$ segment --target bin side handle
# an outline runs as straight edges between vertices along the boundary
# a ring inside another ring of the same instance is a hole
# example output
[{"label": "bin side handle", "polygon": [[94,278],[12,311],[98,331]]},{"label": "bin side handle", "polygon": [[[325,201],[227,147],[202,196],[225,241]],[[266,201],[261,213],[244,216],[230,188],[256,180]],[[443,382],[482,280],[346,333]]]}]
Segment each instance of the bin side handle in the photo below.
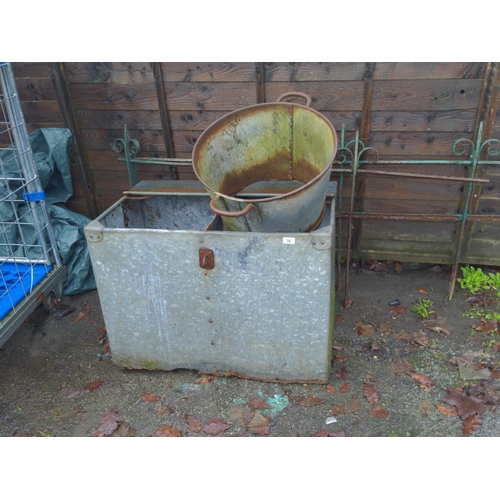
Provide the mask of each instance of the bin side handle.
[{"label": "bin side handle", "polygon": [[304,93],[299,92],[295,92],[291,91],[293,92],[288,92],[281,95],[277,98],[277,102],[281,102],[284,99],[288,97],[300,97],[305,98],[306,102],[305,106],[310,107],[312,102],[312,98],[308,95]]},{"label": "bin side handle", "polygon": [[239,211],[235,212],[221,210],[215,207],[213,203],[220,197],[217,195],[210,200],[209,207],[211,211],[217,215],[224,217],[240,217],[244,216],[249,213],[254,206],[252,203],[248,203],[248,205],[243,209]]}]

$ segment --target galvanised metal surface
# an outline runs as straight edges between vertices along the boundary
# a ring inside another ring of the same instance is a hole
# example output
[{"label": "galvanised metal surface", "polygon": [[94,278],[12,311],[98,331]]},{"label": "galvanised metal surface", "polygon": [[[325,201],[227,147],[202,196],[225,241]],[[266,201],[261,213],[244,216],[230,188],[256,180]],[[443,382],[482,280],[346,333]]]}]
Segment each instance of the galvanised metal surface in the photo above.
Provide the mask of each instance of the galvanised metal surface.
[{"label": "galvanised metal surface", "polygon": [[[200,135],[193,149],[192,164],[195,174],[205,186],[212,199],[210,205],[212,211],[221,216],[227,229],[237,231],[278,232],[309,231],[320,223],[332,163],[336,154],[337,142],[336,132],[331,124],[323,115],[308,107],[312,100],[308,95],[297,93],[288,93],[279,97],[278,102],[254,105],[230,113],[217,120]],[[288,192],[255,199],[249,202],[240,194],[245,188],[266,180],[273,181],[295,181],[295,186]],[[306,106],[280,101],[290,95],[306,97]]]},{"label": "galvanised metal surface", "polygon": [[327,383],[330,374],[332,337],[334,325],[334,194],[337,183],[330,183],[331,194],[327,197],[325,217],[317,231],[303,233],[277,233],[237,232],[225,230],[219,217],[214,217],[208,207],[208,196],[161,195],[135,200],[123,198],[85,228],[114,364],[127,368],[172,370],[179,368],[195,369],[205,373],[225,374],[270,381]]}]

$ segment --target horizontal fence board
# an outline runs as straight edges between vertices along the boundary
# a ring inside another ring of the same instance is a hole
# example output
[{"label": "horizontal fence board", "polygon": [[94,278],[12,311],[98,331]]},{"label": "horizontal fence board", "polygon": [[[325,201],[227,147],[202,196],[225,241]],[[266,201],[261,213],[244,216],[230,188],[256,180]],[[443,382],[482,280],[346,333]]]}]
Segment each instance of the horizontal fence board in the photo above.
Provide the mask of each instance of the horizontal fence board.
[{"label": "horizontal fence board", "polygon": [[[85,143],[86,149],[99,150],[103,150],[107,151],[113,149],[114,140],[118,138],[123,138],[123,130],[103,129],[81,129],[82,135]],[[165,157],[165,146],[161,130],[154,130],[150,129],[138,131],[130,136],[133,139],[137,139],[140,144],[141,151],[162,152]]]},{"label": "horizontal fence board", "polygon": [[60,111],[58,101],[39,101],[37,102],[21,102],[22,110],[26,123],[62,123],[63,121],[62,115]]},{"label": "horizontal fence board", "polygon": [[471,239],[467,255],[465,258],[467,262],[471,262],[477,264],[488,265],[492,265],[496,266],[500,265],[500,240],[495,240],[485,239],[481,240],[477,239]]},{"label": "horizontal fence board", "polygon": [[[322,82],[312,81],[310,82],[272,82],[266,83],[265,89],[266,95],[266,102],[274,102],[284,93],[293,91],[308,94],[312,100],[311,108],[321,112],[328,111],[361,111],[363,107],[363,101],[364,83],[361,81],[342,81]],[[298,97],[296,101],[301,104],[304,104],[304,99]]]},{"label": "horizontal fence board", "polygon": [[428,79],[479,79],[483,78],[487,63],[475,62],[384,62],[375,63],[374,80],[406,80],[408,79],[419,80],[423,78]]},{"label": "horizontal fence board", "polygon": [[89,109],[143,110],[154,110],[158,109],[158,105],[156,92],[154,84],[135,84],[111,85],[99,83],[87,84],[72,84],[71,89],[74,108]]},{"label": "horizontal fence board", "polygon": [[264,63],[266,82],[289,82],[312,81],[337,81],[341,80],[358,81],[363,80],[366,64],[362,62],[353,63],[339,62],[276,62],[274,63]]},{"label": "horizontal fence board", "polygon": [[254,62],[180,62],[171,63],[162,61],[161,65],[163,80],[167,82],[255,82],[256,76]]},{"label": "horizontal fence board", "polygon": [[[25,78],[46,77],[50,78],[51,74],[50,69],[50,63],[46,62],[12,62],[11,64],[13,73],[16,80],[21,78]],[[17,86],[17,80],[16,83]]]},{"label": "horizontal fence board", "polygon": [[161,120],[159,110],[101,110],[79,109],[76,111],[79,124],[82,129],[86,128],[113,129],[121,129],[121,133],[120,137],[123,137],[123,131],[125,124],[129,130],[146,129],[161,129]]},{"label": "horizontal fence board", "polygon": [[455,230],[456,224],[447,222],[405,221],[370,220],[368,223],[363,224],[362,233],[362,242],[366,239],[377,239],[394,242],[404,241],[405,242],[439,242],[443,243],[450,242]]},{"label": "horizontal fence board", "polygon": [[460,134],[466,134],[469,136],[473,133],[477,114],[477,110],[473,109],[469,110],[449,111],[372,111],[370,121],[370,132],[397,132],[401,131],[432,132],[452,132],[458,135],[455,138],[459,138]]},{"label": "horizontal fence board", "polygon": [[[418,214],[441,215],[453,215],[457,214],[459,207],[460,199],[458,198],[447,200],[427,200],[423,202],[420,200],[382,199],[365,198],[364,201],[363,211],[368,213],[387,214],[391,215],[398,214]],[[366,224],[370,224],[372,221],[365,221]]]},{"label": "horizontal fence board", "polygon": [[394,241],[385,240],[377,238],[375,239],[362,238],[358,249],[355,253],[356,256],[363,256],[363,258],[375,258],[379,260],[394,260],[424,262],[434,262],[434,260],[439,258],[444,262],[451,263],[451,242],[410,241],[404,241],[400,240]]},{"label": "horizontal fence board", "polygon": [[53,101],[57,100],[57,95],[54,87],[51,78],[41,77],[16,79],[16,85],[20,101]]},{"label": "horizontal fence board", "polygon": [[500,221],[488,221],[484,222],[478,221],[470,221],[469,224],[472,224],[471,238],[481,240],[500,240]]},{"label": "horizontal fence board", "polygon": [[167,104],[169,111],[178,110],[191,110],[232,111],[244,107],[256,104],[256,92],[254,83],[246,82],[201,83],[172,83],[166,82],[165,85]]},{"label": "horizontal fence board", "polygon": [[459,80],[448,79],[444,80],[390,80],[380,81],[374,80],[371,111],[390,110],[403,110],[407,111],[420,110],[432,111],[447,110],[477,109],[482,87],[482,80],[469,80],[465,79]]},{"label": "horizontal fence board", "polygon": [[[405,159],[415,159],[430,156],[440,156],[444,159],[461,159],[453,154],[452,147],[457,138],[457,134],[449,132],[372,132],[368,142],[368,146],[375,148],[378,152],[381,158],[387,158],[394,155],[407,155]],[[465,138],[472,139],[472,134],[463,134]],[[469,145],[464,143],[468,154]],[[463,159],[467,159],[466,155]]]},{"label": "horizontal fence board", "polygon": [[133,84],[154,84],[154,76],[150,62],[133,62],[129,63],[119,62],[75,62],[66,62],[64,65],[69,84],[86,83],[92,84],[99,83],[122,85]]}]

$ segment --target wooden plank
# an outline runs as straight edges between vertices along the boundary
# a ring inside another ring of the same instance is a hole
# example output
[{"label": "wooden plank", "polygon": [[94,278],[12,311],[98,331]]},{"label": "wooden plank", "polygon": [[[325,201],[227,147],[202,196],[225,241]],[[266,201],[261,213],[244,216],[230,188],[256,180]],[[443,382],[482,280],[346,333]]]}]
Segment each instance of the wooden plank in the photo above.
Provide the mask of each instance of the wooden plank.
[{"label": "wooden plank", "polygon": [[122,130],[121,136],[122,138],[125,124],[130,131],[146,129],[161,129],[161,122],[159,110],[101,110],[79,109],[76,110],[78,121],[83,129],[93,128]]},{"label": "wooden plank", "polygon": [[[165,147],[167,157],[175,157],[172,133],[172,130],[169,117],[169,112],[166,99],[165,92],[160,63],[153,62],[152,65],[155,81],[156,90],[162,126],[162,135]],[[175,174],[174,178],[176,178]]]},{"label": "wooden plank", "polygon": [[16,85],[20,101],[52,101],[57,100],[57,96],[51,78],[41,77],[37,77],[35,78],[25,78],[16,80]]},{"label": "wooden plank", "polygon": [[367,176],[365,191],[365,198],[385,200],[383,199],[420,200],[425,203],[429,200],[459,200],[461,193],[461,183],[445,181],[438,181],[431,179],[414,179],[393,177]]},{"label": "wooden plank", "polygon": [[158,108],[156,93],[154,84],[134,84],[113,85],[96,83],[94,84],[72,84],[71,87],[73,101],[75,108],[88,109],[143,110],[157,110]]},{"label": "wooden plank", "polygon": [[459,202],[459,198],[442,200],[427,200],[423,203],[421,200],[383,199],[371,198],[365,197],[364,206],[364,211],[368,213],[401,214],[423,214],[442,215],[446,214],[453,215],[457,214]]},{"label": "wooden plank", "polygon": [[222,83],[166,83],[165,88],[170,111],[179,110],[231,111],[255,104],[255,82],[224,82]]},{"label": "wooden plank", "polygon": [[50,79],[50,67],[48,62],[11,62],[12,69],[16,80],[16,87],[18,84],[17,79],[27,78],[31,78],[42,77],[40,78],[49,77]]},{"label": "wooden plank", "polygon": [[278,62],[274,63],[265,63],[267,82],[290,82],[313,81],[337,81],[341,80],[348,81],[362,81],[364,77],[365,67],[365,62],[359,62],[352,63],[346,62],[292,62],[288,63],[284,62]]},{"label": "wooden plank", "polygon": [[372,104],[373,84],[373,79],[375,67],[375,63],[366,63],[366,66],[363,78],[364,86],[362,116],[360,131],[360,137],[361,141],[366,142],[368,141],[370,132],[370,124]]},{"label": "wooden plank", "polygon": [[[390,156],[404,155],[407,160],[413,157],[441,157],[444,159],[450,159],[459,160],[463,158],[453,155],[452,148],[453,144],[457,138],[457,134],[446,132],[372,132],[370,137],[369,146],[373,147],[378,151],[380,159],[389,159]],[[461,136],[472,140],[472,134],[464,134]],[[468,158],[464,155],[463,159]]]},{"label": "wooden plank", "polygon": [[455,80],[451,79],[441,79],[437,80],[398,80],[374,81],[372,107],[374,111],[386,110],[423,111],[477,109],[480,97],[482,85],[482,80],[470,79]]},{"label": "wooden plank", "polygon": [[57,101],[41,101],[35,102],[31,101],[29,102],[21,102],[22,110],[26,123],[63,123],[63,118]]},{"label": "wooden plank", "polygon": [[459,110],[457,111],[372,111],[371,116],[371,132],[378,132],[412,131],[425,132],[452,132],[457,134],[457,140],[464,133],[470,138],[474,130],[474,124],[478,110]]},{"label": "wooden plank", "polygon": [[[82,127],[81,132],[87,150],[103,150],[108,151],[112,149],[115,139],[123,137],[123,129],[83,129]],[[130,136],[134,139],[140,140],[141,151],[154,152],[162,152],[162,156],[167,156],[161,130],[153,130],[151,129],[138,131]]]},{"label": "wooden plank", "polygon": [[478,265],[492,265],[496,266],[500,265],[500,240],[494,240],[486,239],[488,240],[471,239],[467,256],[464,257],[464,261]]},{"label": "wooden plank", "polygon": [[256,93],[256,103],[265,103],[265,67],[264,63],[258,62],[255,65],[255,71]]},{"label": "wooden plank", "polygon": [[433,264],[450,264],[452,260],[451,256],[446,250],[442,244],[434,244],[426,242],[425,244],[415,244],[400,248],[392,248],[386,245],[384,248],[379,248],[372,250],[369,249],[370,241],[367,241],[363,248],[353,252],[352,257],[356,259],[393,261],[400,262],[417,262]]},{"label": "wooden plank", "polygon": [[67,73],[68,80],[71,84],[84,83],[99,83],[123,85],[150,84],[154,84],[154,77],[150,62],[131,62],[127,63],[123,62],[66,62],[65,66]]},{"label": "wooden plank", "polygon": [[380,80],[407,80],[412,79],[416,80],[427,79],[482,79],[484,74],[486,63],[476,62],[384,62],[380,62],[376,64],[375,79]]},{"label": "wooden plank", "polygon": [[398,245],[400,241],[409,242],[442,242],[450,245],[455,228],[455,223],[419,221],[401,221],[379,220],[371,220],[363,227],[363,241],[374,239],[379,239],[387,243]]},{"label": "wooden plank", "polygon": [[255,82],[255,63],[251,62],[163,62],[162,65],[163,78],[165,82],[173,83],[180,82],[206,83],[225,82]]},{"label": "wooden plank", "polygon": [[485,222],[477,221],[470,221],[471,229],[471,239],[482,240],[495,241],[500,240],[500,222],[489,221]]},{"label": "wooden plank", "polygon": [[76,165],[76,169],[78,173],[78,180],[82,185],[85,191],[85,198],[87,202],[88,211],[94,219],[98,214],[98,207],[96,197],[96,187],[92,178],[92,174],[89,168],[88,161],[80,129],[73,104],[70,89],[67,80],[63,63],[51,63],[51,74],[54,86],[57,92],[59,104],[66,127],[71,130],[73,138],[73,150],[75,153]]},{"label": "wooden plank", "polygon": [[286,92],[296,91],[308,94],[312,99],[312,103],[311,107],[321,112],[328,111],[361,111],[363,107],[363,99],[364,85],[363,81],[342,81],[320,82],[315,81],[295,82],[270,82],[266,82],[266,102],[275,102],[280,95]]}]

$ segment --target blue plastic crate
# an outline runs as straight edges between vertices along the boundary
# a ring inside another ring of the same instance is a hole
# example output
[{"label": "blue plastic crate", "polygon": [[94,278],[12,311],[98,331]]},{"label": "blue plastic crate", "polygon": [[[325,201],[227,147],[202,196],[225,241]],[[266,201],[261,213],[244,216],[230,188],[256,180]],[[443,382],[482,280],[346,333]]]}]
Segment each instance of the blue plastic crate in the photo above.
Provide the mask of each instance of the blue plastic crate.
[{"label": "blue plastic crate", "polygon": [[39,284],[42,280],[50,272],[51,268],[43,264],[36,264],[34,265],[6,262],[0,263],[0,321],[17,305],[26,297],[35,286]]}]

